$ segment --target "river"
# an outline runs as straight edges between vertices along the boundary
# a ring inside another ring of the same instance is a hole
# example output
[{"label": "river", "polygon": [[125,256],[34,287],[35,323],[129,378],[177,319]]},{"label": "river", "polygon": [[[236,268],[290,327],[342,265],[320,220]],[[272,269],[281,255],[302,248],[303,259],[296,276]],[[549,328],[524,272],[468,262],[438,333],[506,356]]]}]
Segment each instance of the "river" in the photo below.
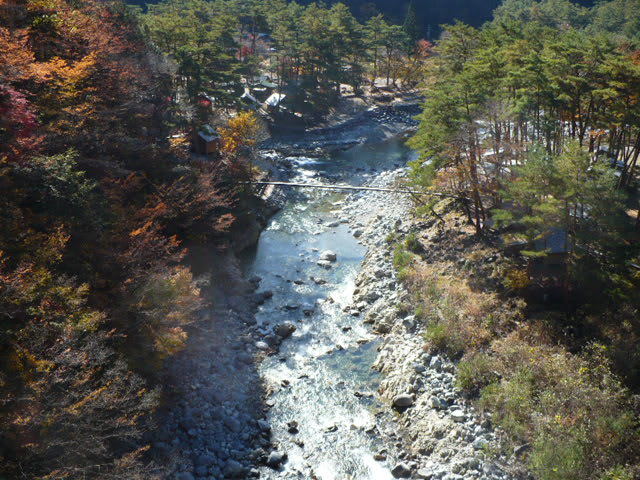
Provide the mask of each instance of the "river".
[{"label": "river", "polygon": [[[267,392],[272,392],[267,402],[272,406],[268,415],[273,443],[289,457],[280,470],[262,466],[259,478],[272,479],[290,478],[331,480],[338,479],[391,479],[389,461],[375,461],[374,456],[383,446],[375,432],[375,410],[379,407],[371,394],[378,388],[379,375],[370,368],[376,359],[378,339],[358,317],[342,311],[351,303],[357,274],[367,249],[353,236],[359,219],[348,218],[344,211],[351,201],[366,194],[344,194],[319,190],[305,189],[289,192],[287,202],[262,234],[255,251],[246,262],[246,275],[261,277],[260,289],[272,291],[274,296],[255,314],[258,327],[266,336],[275,325],[291,321],[297,329],[281,346],[277,354],[266,357],[259,367],[259,373]],[[399,138],[378,143],[367,143],[318,159],[290,157],[294,170],[293,182],[333,182],[355,185],[367,184],[382,172],[405,165],[411,153]],[[329,270],[317,264],[320,253],[332,249],[338,256]]]}]

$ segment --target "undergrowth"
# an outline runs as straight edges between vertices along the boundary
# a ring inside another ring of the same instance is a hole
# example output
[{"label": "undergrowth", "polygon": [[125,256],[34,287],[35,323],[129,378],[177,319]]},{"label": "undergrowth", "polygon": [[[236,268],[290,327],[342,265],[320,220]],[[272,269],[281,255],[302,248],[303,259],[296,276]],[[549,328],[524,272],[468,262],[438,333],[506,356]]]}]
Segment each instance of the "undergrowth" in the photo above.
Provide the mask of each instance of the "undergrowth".
[{"label": "undergrowth", "polygon": [[[426,323],[425,339],[430,349],[444,353],[459,360],[457,386],[475,400],[480,410],[492,414],[493,421],[507,432],[513,446],[527,444],[531,447],[525,457],[531,472],[541,480],[577,480],[581,479],[626,480],[638,477],[637,459],[640,443],[637,418],[631,404],[631,396],[611,370],[606,346],[595,343],[575,354],[559,344],[557,331],[549,318],[526,318],[524,301],[517,298],[504,299],[497,294],[474,289],[466,278],[417,261],[405,244],[395,250],[394,262],[411,293],[416,315]],[[511,285],[510,291],[517,290],[518,285]]]}]

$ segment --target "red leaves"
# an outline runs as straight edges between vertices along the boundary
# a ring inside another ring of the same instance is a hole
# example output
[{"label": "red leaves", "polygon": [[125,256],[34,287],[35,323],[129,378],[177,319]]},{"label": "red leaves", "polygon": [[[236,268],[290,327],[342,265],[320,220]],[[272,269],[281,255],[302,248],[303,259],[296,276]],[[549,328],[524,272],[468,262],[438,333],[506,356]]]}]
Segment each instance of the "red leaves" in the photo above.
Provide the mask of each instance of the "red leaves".
[{"label": "red leaves", "polygon": [[2,145],[0,145],[0,154],[5,153],[11,160],[15,160],[25,151],[31,151],[35,150],[39,142],[35,135],[35,131],[38,126],[37,118],[30,104],[25,95],[10,87],[5,85],[0,85],[0,138]]},{"label": "red leaves", "polygon": [[426,58],[432,55],[433,44],[427,40],[422,39],[417,42],[415,49],[415,55],[422,58]]}]

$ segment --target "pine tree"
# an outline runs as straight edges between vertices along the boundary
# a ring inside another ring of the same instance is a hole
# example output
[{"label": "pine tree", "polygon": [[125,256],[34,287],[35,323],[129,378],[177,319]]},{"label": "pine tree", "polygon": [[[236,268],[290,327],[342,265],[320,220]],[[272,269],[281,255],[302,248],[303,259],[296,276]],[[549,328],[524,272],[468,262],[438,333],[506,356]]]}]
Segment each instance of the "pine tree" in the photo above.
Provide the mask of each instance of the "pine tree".
[{"label": "pine tree", "polygon": [[410,2],[408,8],[407,14],[403,25],[403,29],[407,37],[407,47],[408,51],[412,51],[416,43],[422,36],[422,30],[413,2]]}]

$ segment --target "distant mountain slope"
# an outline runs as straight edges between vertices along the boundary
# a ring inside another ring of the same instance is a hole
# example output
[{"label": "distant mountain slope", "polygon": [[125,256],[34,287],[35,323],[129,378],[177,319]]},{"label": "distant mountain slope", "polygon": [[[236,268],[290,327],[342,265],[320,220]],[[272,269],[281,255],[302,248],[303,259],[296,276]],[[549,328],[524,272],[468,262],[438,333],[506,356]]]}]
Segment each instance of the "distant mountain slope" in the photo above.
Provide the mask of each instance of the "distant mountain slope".
[{"label": "distant mountain slope", "polygon": [[[351,7],[354,14],[365,18],[378,11],[384,14],[389,19],[397,23],[402,23],[404,19],[410,2],[412,1],[425,35],[432,38],[438,35],[440,25],[453,23],[457,20],[475,26],[479,26],[491,19],[493,10],[502,3],[502,0],[339,0]],[[589,6],[594,5],[594,0],[574,0],[574,3]]]},{"label": "distant mountain slope", "polygon": [[[491,19],[493,11],[503,0],[413,0],[413,4],[417,13],[425,37],[434,38],[440,33],[439,25],[452,23],[457,20],[475,26],[479,26]],[[361,19],[365,19],[379,12],[384,14],[388,19],[396,23],[402,23],[406,14],[410,0],[339,0],[351,8],[352,12]],[[128,0],[128,3],[143,6],[150,3],[158,3],[158,0]],[[576,3],[587,6],[593,5],[595,0],[575,0]],[[308,4],[313,0],[297,0],[301,3]],[[335,0],[329,0],[328,3],[339,3]]]}]

